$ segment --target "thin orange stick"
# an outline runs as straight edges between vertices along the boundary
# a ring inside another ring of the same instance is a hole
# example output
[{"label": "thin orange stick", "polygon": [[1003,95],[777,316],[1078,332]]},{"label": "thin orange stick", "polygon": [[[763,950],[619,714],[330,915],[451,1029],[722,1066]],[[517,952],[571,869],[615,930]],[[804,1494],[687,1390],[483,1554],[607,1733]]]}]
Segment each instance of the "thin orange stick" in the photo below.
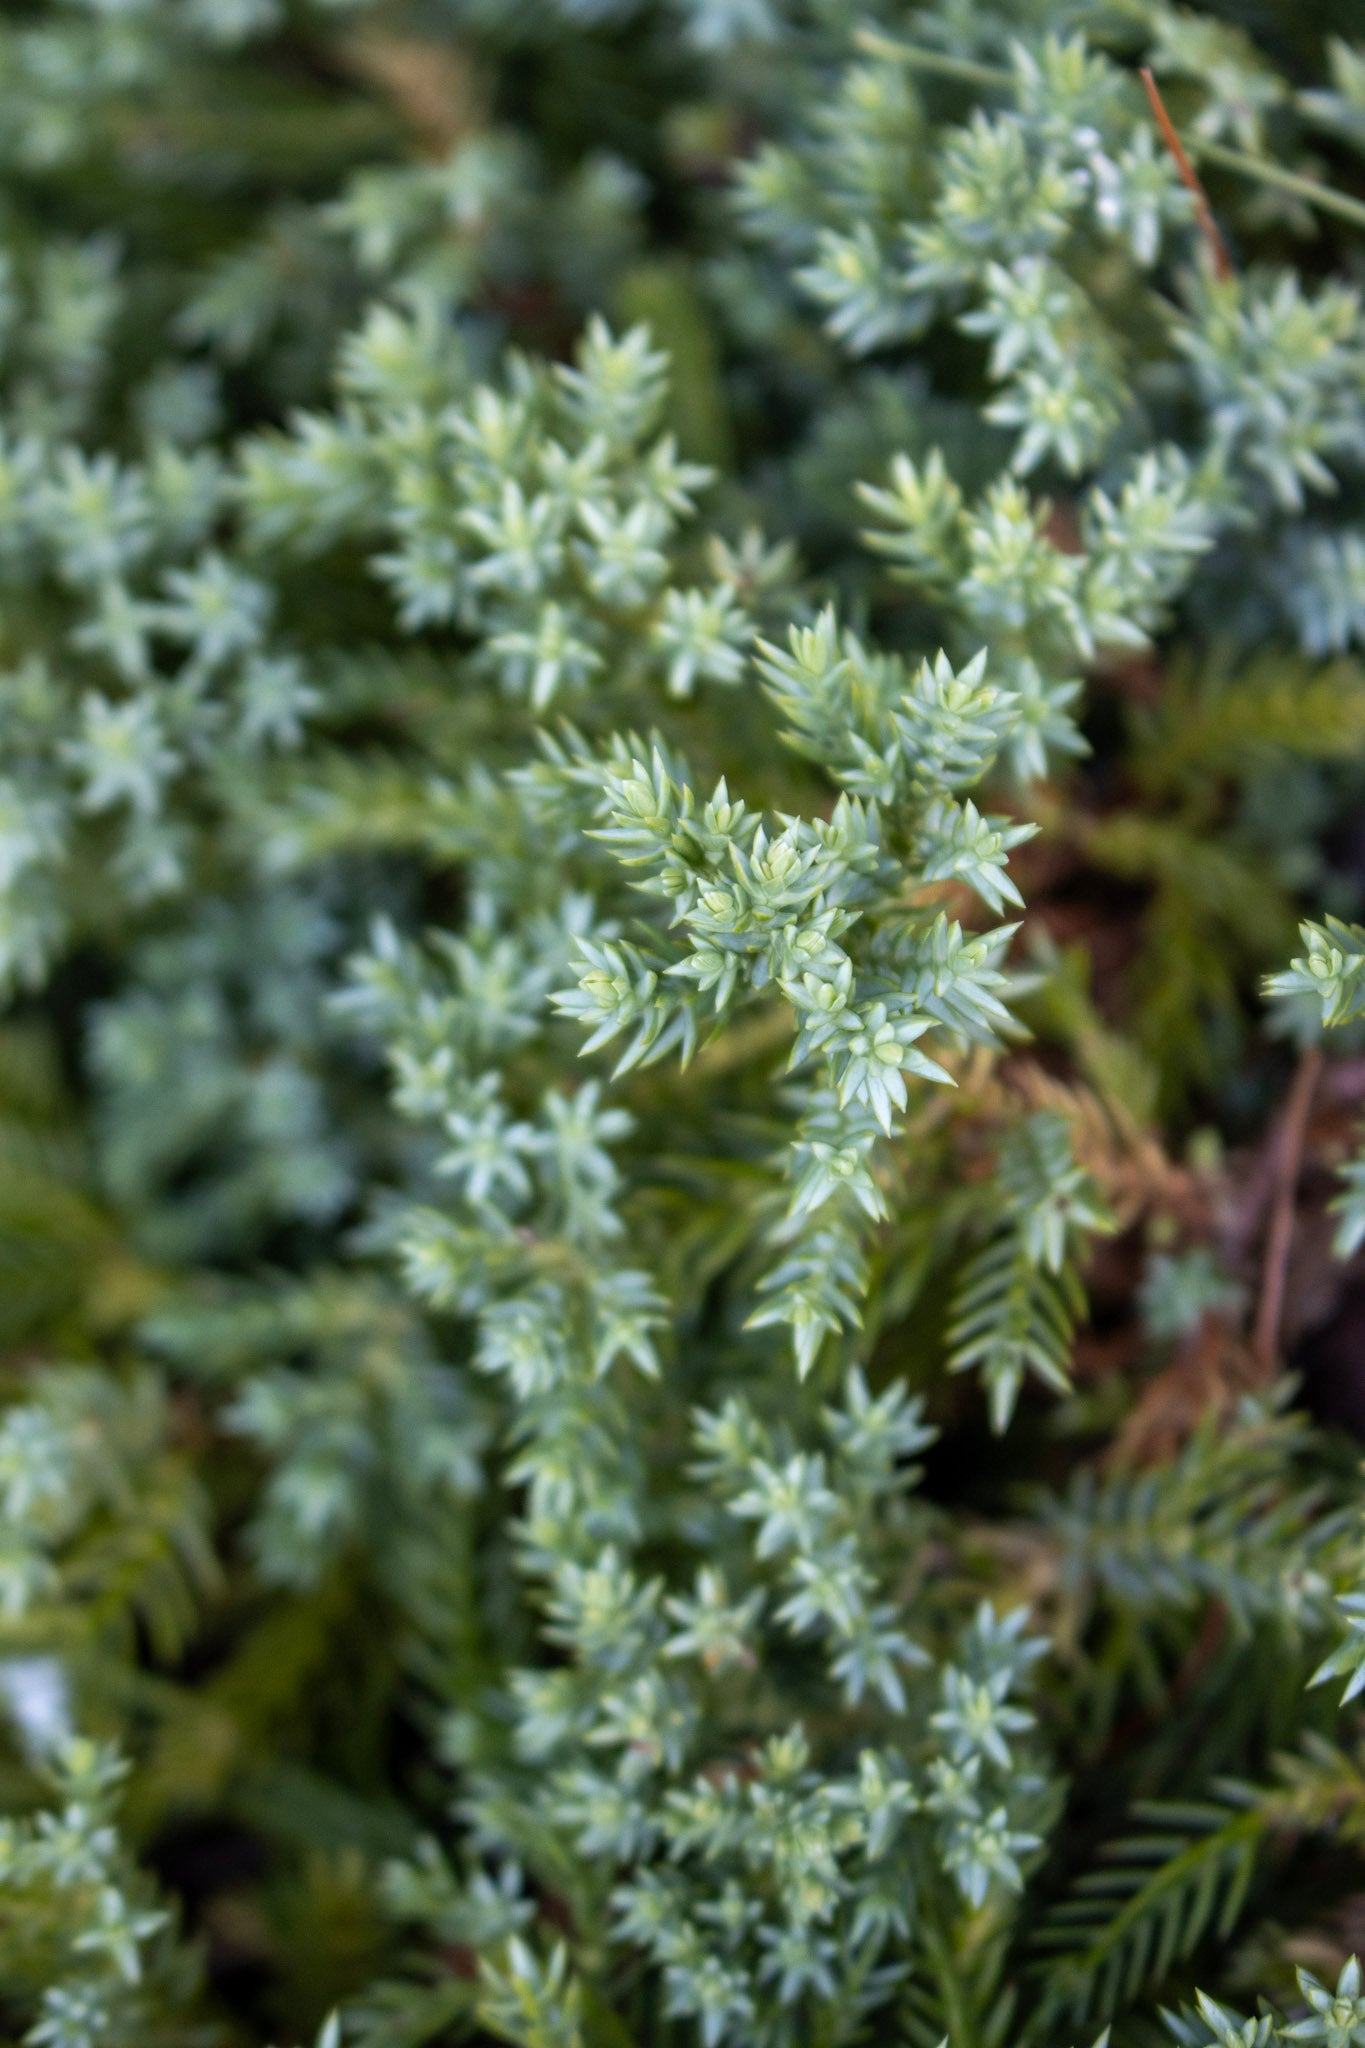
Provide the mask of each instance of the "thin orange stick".
[{"label": "thin orange stick", "polygon": [[1174,160],[1181,180],[1193,197],[1199,228],[1210,251],[1216,276],[1221,280],[1228,280],[1234,273],[1228,251],[1215,221],[1205,190],[1170,118],[1151,69],[1143,66],[1140,72],[1157,125]]},{"label": "thin orange stick", "polygon": [[1263,1277],[1253,1339],[1253,1352],[1264,1373],[1272,1372],[1277,1358],[1289,1260],[1295,1221],[1295,1196],[1302,1165],[1305,1140],[1314,1095],[1322,1074],[1323,1058],[1320,1047],[1312,1046],[1304,1052],[1289,1093],[1277,1149],[1276,1186],[1264,1257]]}]

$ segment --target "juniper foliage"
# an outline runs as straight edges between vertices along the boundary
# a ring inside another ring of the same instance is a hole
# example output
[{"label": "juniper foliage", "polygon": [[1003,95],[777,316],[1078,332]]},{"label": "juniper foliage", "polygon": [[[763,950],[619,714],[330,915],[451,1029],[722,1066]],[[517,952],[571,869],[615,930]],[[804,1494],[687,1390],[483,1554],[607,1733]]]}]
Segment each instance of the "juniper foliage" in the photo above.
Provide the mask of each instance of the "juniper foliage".
[{"label": "juniper foliage", "polygon": [[[0,1700],[0,2031],[35,2048],[504,2041],[526,2048],[934,2048],[1169,2035],[1183,2048],[1365,2043],[1359,1965],[1365,1586],[1359,1473],[1277,1301],[1296,1174],[1277,1120],[1285,1048],[1365,1015],[1359,858],[1365,577],[1365,56],[1343,6],[893,0],[36,0],[0,26]],[[1365,1243],[1365,1164],[1338,1197],[1343,1258]]]}]

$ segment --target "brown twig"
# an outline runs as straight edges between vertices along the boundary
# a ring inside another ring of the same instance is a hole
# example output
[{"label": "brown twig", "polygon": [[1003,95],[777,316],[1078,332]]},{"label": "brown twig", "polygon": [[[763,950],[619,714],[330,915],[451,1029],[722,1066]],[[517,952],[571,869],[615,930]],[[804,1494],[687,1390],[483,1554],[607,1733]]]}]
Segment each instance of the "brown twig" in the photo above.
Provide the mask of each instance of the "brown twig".
[{"label": "brown twig", "polygon": [[1277,1353],[1295,1211],[1294,1204],[1310,1108],[1322,1069],[1322,1051],[1315,1045],[1304,1053],[1289,1094],[1276,1159],[1276,1190],[1266,1242],[1262,1281],[1252,1347],[1259,1365],[1267,1372],[1273,1369]]},{"label": "brown twig", "polygon": [[1140,72],[1158,128],[1174,160],[1181,180],[1193,198],[1198,225],[1209,250],[1216,276],[1225,281],[1233,276],[1233,266],[1223,239],[1215,221],[1204,187],[1181,141],[1167,110],[1151,69],[1143,66]]}]

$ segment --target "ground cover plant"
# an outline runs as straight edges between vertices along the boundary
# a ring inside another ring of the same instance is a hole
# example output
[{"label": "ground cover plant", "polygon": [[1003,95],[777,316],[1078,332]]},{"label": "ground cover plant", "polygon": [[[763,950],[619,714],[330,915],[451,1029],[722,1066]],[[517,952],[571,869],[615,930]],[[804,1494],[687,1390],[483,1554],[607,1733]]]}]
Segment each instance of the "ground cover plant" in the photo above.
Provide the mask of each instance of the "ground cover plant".
[{"label": "ground cover plant", "polygon": [[380,2048],[501,2040],[528,2048],[1062,2048],[1365,2043],[1365,1131],[1365,26],[1347,0],[868,0],[15,0],[0,28],[0,2039],[45,2048]]}]

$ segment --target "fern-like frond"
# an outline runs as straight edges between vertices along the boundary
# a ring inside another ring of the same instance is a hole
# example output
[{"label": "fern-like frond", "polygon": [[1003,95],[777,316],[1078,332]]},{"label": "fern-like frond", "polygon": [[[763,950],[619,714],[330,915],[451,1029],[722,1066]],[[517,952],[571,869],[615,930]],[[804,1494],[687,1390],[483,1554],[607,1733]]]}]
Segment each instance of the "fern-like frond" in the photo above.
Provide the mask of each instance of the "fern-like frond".
[{"label": "fern-like frond", "polygon": [[956,1372],[979,1367],[988,1387],[992,1425],[998,1430],[1006,1428],[1025,1377],[1031,1372],[1058,1393],[1069,1389],[1069,1360],[1075,1325],[1084,1308],[1084,1292],[1070,1267],[1057,1275],[1034,1265],[1012,1232],[988,1243],[967,1263],[957,1289],[948,1336],[950,1369]]},{"label": "fern-like frond", "polygon": [[1153,1802],[1135,1809],[1144,1831],[1108,1844],[1097,1867],[1081,1876],[1041,1929],[1037,1939],[1050,1958],[1043,1970],[1039,2017],[1043,2023],[1104,2023],[1126,2005],[1157,1988],[1175,1965],[1188,1959],[1206,1938],[1227,1939],[1237,1925],[1248,1896],[1267,1822],[1259,1806],[1242,1796],[1225,1802]]},{"label": "fern-like frond", "polygon": [[1114,1473],[1100,1481],[1090,1471],[1078,1474],[1064,1498],[1037,1496],[1035,1508],[1060,1546],[1060,1582],[1082,1617],[1095,1602],[1113,1603],[1131,1613],[1178,1615],[1217,1598],[1240,1630],[1268,1617],[1308,1628],[1325,1626],[1330,1606],[1328,1575],[1336,1549],[1348,1540],[1343,1518],[1324,1513],[1321,1490],[1300,1478],[1296,1463],[1307,1433],[1303,1418],[1283,1412],[1283,1393],[1268,1401],[1247,1399],[1231,1422],[1208,1415],[1170,1464],[1160,1469]]}]

